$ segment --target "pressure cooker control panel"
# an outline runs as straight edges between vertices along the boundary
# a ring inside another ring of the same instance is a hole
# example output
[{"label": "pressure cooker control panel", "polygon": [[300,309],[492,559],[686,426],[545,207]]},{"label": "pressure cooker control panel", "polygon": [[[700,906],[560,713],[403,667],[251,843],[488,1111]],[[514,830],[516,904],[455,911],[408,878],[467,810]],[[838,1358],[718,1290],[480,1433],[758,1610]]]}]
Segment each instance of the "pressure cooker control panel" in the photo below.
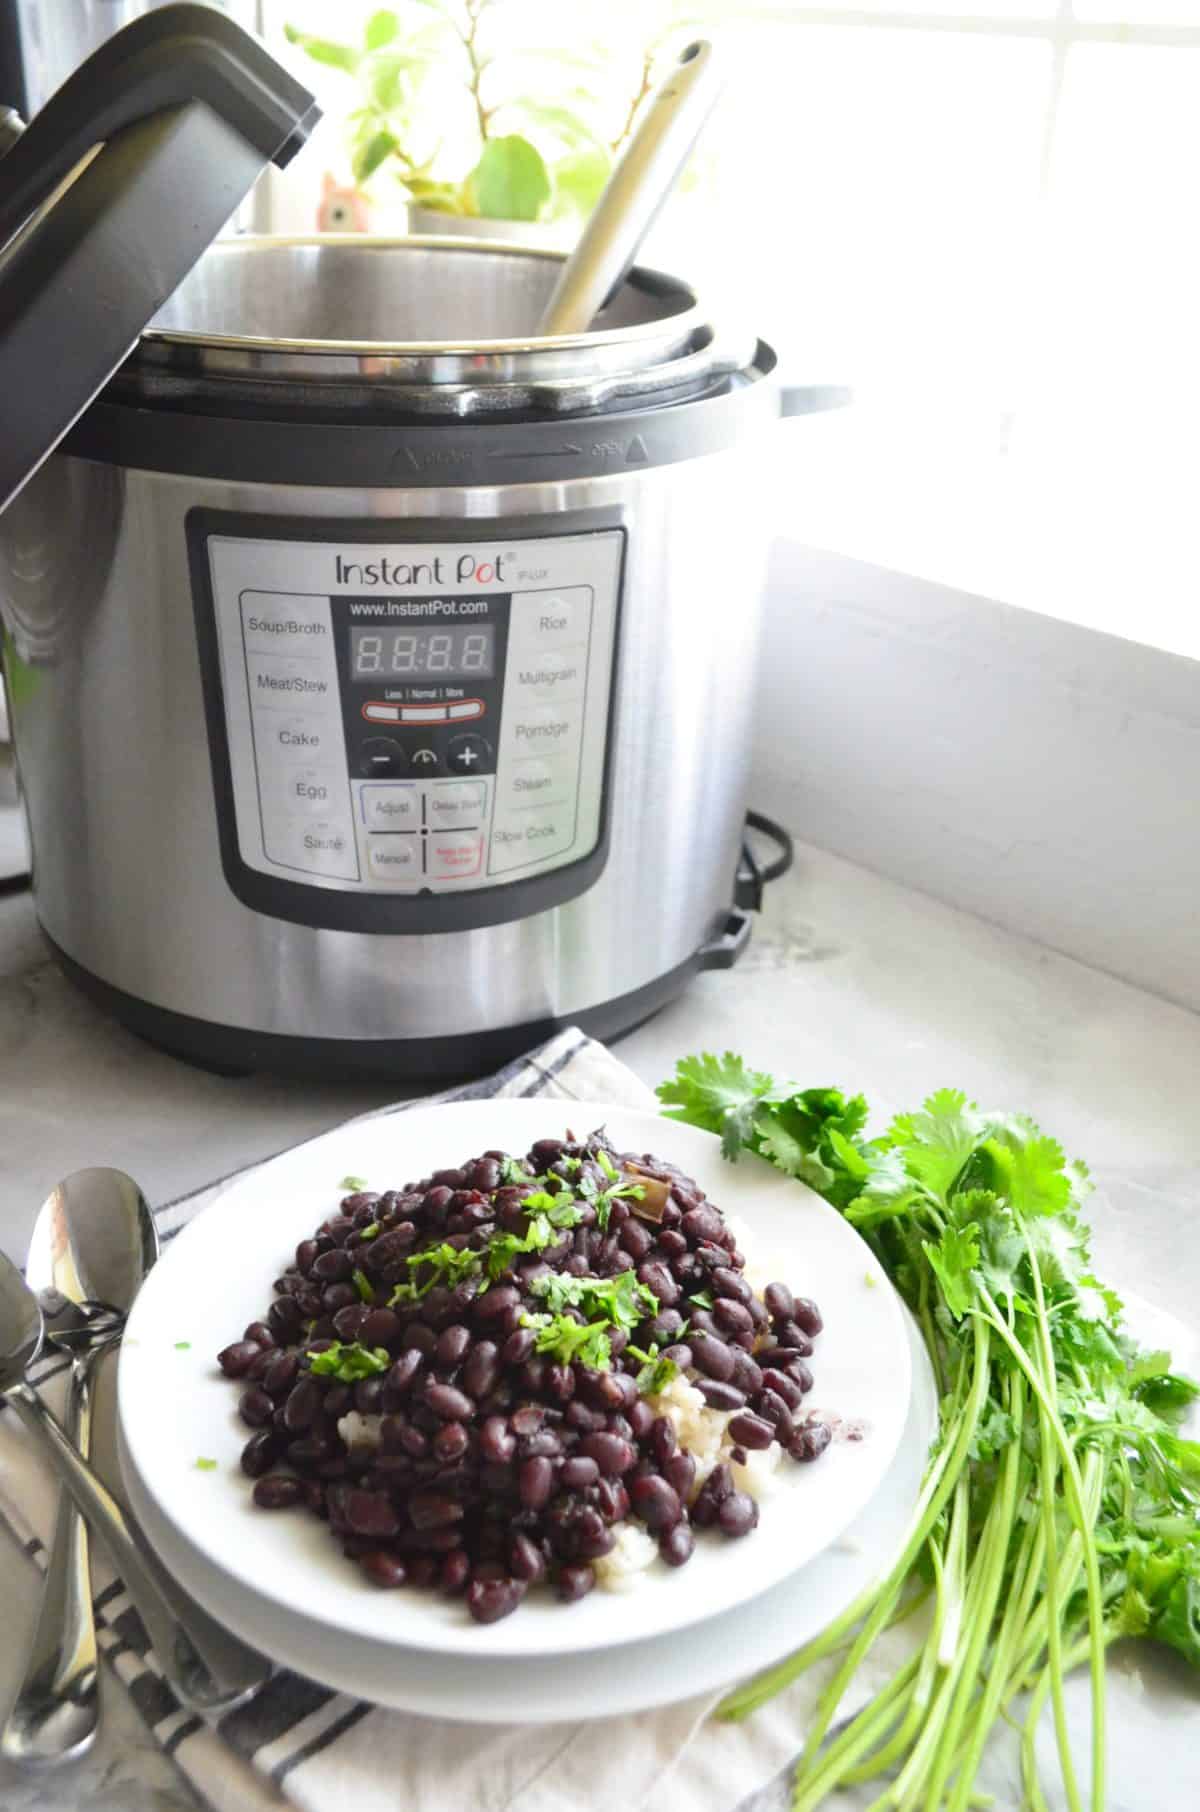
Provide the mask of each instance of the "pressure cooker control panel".
[{"label": "pressure cooker control panel", "polygon": [[437,896],[501,888],[577,864],[597,849],[602,827],[608,724],[624,536],[619,528],[525,539],[451,542],[325,540],[286,538],[286,520],[270,538],[224,531],[204,534],[201,594],[212,612],[223,728],[222,774],[233,808],[236,868],[301,886],[358,895]]}]

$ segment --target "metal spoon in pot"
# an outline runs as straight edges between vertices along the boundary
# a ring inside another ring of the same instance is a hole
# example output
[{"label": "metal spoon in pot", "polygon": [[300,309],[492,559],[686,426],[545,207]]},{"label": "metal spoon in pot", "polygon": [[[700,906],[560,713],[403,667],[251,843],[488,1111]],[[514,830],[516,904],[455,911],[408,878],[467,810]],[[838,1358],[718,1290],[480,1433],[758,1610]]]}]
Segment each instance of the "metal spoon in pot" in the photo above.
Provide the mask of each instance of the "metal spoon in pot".
[{"label": "metal spoon in pot", "polygon": [[610,176],[574,251],[564,265],[537,327],[538,335],[586,334],[596,314],[627,273],[649,229],[670,194],[721,92],[721,77],[708,41],[698,40],[687,46],[645,109],[637,129]]},{"label": "metal spoon in pot", "polygon": [[[48,1342],[71,1356],[64,1427],[83,1459],[89,1456],[94,1372],[102,1356],[117,1340],[144,1276],[158,1256],[157,1232],[149,1206],[134,1180],[116,1169],[90,1168],[73,1173],[50,1194],[36,1219],[26,1265],[26,1278],[42,1307]],[[0,1737],[0,1753],[16,1764],[37,1767],[83,1754],[94,1738],[99,1714],[96,1647],[86,1526],[68,1493],[61,1494],[37,1625],[20,1688]]]},{"label": "metal spoon in pot", "polygon": [[164,1678],[181,1702],[197,1712],[227,1710],[253,1695],[270,1677],[271,1663],[214,1620],[167,1573],[133,1523],[65,1435],[62,1427],[24,1377],[41,1350],[45,1330],[39,1302],[9,1258],[0,1252],[0,1395],[7,1399],[58,1474],[93,1531],[103,1541],[149,1635]]}]

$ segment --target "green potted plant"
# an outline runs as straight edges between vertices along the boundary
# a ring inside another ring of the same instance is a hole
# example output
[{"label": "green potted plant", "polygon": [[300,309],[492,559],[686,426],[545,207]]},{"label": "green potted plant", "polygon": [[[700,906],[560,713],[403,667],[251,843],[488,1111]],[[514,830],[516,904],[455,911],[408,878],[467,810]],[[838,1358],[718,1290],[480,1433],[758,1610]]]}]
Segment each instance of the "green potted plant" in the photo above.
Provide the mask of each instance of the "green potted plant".
[{"label": "green potted plant", "polygon": [[[399,8],[376,11],[367,21],[361,44],[345,44],[288,26],[287,38],[318,62],[342,71],[357,83],[359,103],[347,118],[353,174],[358,185],[393,171],[408,202],[410,231],[522,238],[543,236],[561,238],[590,212],[652,88],[661,57],[679,30],[666,22],[655,40],[625,59],[594,39],[547,46],[523,42],[518,7],[505,0],[406,0]],[[586,8],[563,10],[563,18],[586,19]]]}]

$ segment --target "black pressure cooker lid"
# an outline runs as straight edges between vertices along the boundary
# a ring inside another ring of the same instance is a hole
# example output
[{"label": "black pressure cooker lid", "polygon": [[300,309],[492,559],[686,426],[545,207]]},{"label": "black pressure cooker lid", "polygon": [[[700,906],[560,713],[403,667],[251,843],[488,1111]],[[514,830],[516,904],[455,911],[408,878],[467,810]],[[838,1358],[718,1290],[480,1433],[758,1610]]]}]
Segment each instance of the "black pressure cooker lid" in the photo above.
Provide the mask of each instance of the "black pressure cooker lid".
[{"label": "black pressure cooker lid", "polygon": [[269,163],[284,167],[305,142],[320,115],[312,96],[246,32],[209,6],[178,4],[144,15],[110,39],[71,75],[0,161],[0,512],[26,482],[129,354],[146,326],[219,233]]}]

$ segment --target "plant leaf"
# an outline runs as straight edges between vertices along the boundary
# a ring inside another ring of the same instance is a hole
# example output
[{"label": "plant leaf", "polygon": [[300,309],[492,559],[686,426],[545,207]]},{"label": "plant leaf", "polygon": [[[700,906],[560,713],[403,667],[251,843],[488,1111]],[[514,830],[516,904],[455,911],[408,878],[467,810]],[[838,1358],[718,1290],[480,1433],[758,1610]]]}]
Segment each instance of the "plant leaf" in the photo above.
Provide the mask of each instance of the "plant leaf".
[{"label": "plant leaf", "polygon": [[375,132],[354,150],[352,161],[353,172],[356,182],[363,183],[392,155],[398,150],[398,140],[386,129]]},{"label": "plant leaf", "polygon": [[366,47],[369,51],[376,51],[395,39],[399,29],[399,21],[396,12],[388,10],[380,10],[369,18],[366,25],[364,39]]},{"label": "plant leaf", "polygon": [[468,180],[470,192],[480,217],[526,221],[536,220],[551,193],[551,183],[544,161],[537,149],[519,134],[488,140],[478,163]]},{"label": "plant leaf", "polygon": [[357,72],[361,59],[361,53],[353,47],[298,30],[289,25],[284,28],[288,41],[300,48],[314,61],[353,74]]}]

